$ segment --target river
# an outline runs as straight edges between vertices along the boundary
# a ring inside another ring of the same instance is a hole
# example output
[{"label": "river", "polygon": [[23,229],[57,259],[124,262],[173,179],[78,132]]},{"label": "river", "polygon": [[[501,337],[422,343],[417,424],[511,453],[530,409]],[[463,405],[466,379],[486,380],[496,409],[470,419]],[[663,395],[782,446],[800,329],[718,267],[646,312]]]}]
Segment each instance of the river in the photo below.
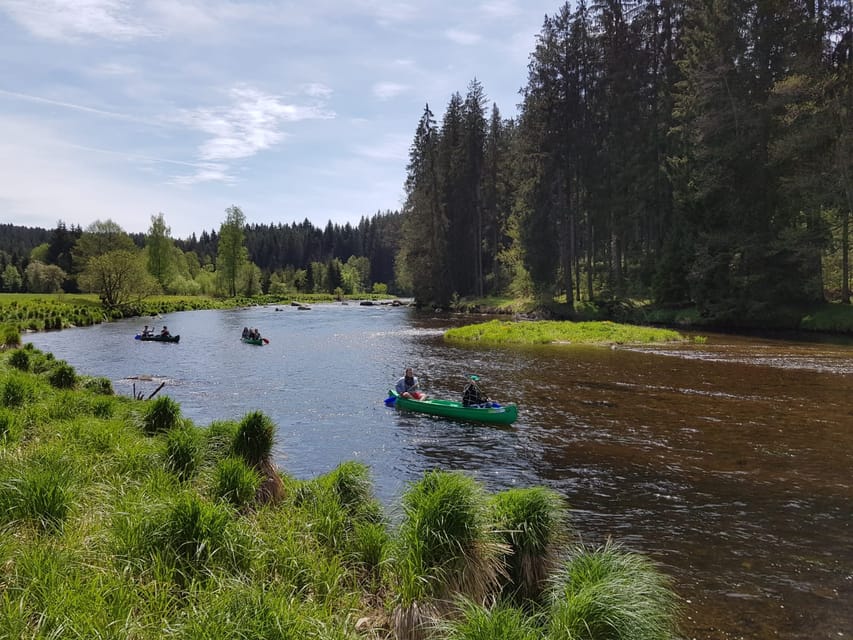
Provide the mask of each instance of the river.
[{"label": "river", "polygon": [[[277,425],[276,460],[281,469],[300,479],[325,473],[344,460],[358,459],[371,466],[378,496],[393,514],[406,485],[430,468],[466,470],[492,490],[533,485],[549,485],[566,497],[577,537],[594,545],[611,538],[652,557],[672,579],[683,602],[682,635],[696,640],[853,638],[853,349],[852,345],[705,334],[707,341],[681,345],[607,348],[566,345],[485,349],[445,345],[442,330],[477,318],[418,314],[410,309],[352,304],[319,304],[304,312],[290,306],[173,313],[153,321],[182,336],[179,345],[134,341],[142,323],[137,320],[25,336],[25,340],[70,362],[79,373],[110,377],[118,394],[151,393],[164,381],[163,391],[180,402],[184,414],[203,427],[218,419],[238,419],[253,409],[267,413]],[[520,418],[511,428],[477,426],[397,411],[382,404],[387,391],[406,366],[412,367],[432,396],[460,396],[467,374],[477,373],[492,398],[519,403]],[[258,327],[271,343],[260,348],[238,340],[243,326]]]}]

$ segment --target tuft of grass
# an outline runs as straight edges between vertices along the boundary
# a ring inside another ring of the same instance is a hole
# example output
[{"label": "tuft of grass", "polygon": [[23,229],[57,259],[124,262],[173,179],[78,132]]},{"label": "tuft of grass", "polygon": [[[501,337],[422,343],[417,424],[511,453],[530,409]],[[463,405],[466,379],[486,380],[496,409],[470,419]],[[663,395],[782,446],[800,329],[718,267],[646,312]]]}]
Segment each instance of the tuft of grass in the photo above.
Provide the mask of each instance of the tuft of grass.
[{"label": "tuft of grass", "polygon": [[19,408],[32,401],[36,397],[35,388],[35,382],[29,377],[22,373],[15,371],[10,371],[4,378],[0,378],[0,406],[11,408]]},{"label": "tuft of grass", "polygon": [[111,380],[105,377],[84,377],[82,381],[82,387],[94,393],[105,395],[114,395],[114,389]]},{"label": "tuft of grass", "polygon": [[149,435],[153,435],[167,432],[181,424],[181,412],[180,405],[168,396],[160,396],[151,402],[144,413],[143,418],[143,424],[145,432]]},{"label": "tuft of grass", "polygon": [[624,550],[619,545],[609,542],[598,548],[577,547],[572,550],[565,565],[555,578],[551,596],[550,616],[547,633],[550,640],[576,640],[580,638],[607,638],[611,640],[669,640],[677,636],[676,619],[678,604],[667,577],[648,559],[641,555]]},{"label": "tuft of grass", "polygon": [[65,361],[58,361],[48,376],[48,381],[54,388],[61,389],[71,389],[77,384],[77,376],[73,367]]},{"label": "tuft of grass", "polygon": [[7,468],[0,483],[0,519],[10,522],[28,522],[43,532],[52,532],[61,531],[74,502],[74,480],[72,466],[69,461],[57,455],[36,456],[36,457],[12,468]]},{"label": "tuft of grass", "polygon": [[24,349],[16,349],[11,354],[9,358],[9,364],[13,367],[21,371],[29,371],[30,365],[30,355],[28,351]]},{"label": "tuft of grass", "polygon": [[274,442],[275,425],[269,417],[259,411],[255,411],[246,415],[240,422],[233,441],[233,452],[244,459],[249,466],[257,467],[270,456]]},{"label": "tuft of grass", "polygon": [[238,422],[231,420],[221,420],[212,422],[205,431],[207,446],[207,453],[208,457],[214,460],[220,460],[233,454],[233,445],[239,425]]},{"label": "tuft of grass", "polygon": [[548,578],[557,564],[559,551],[567,540],[568,513],[562,498],[555,491],[542,487],[508,489],[491,497],[490,505],[490,517],[499,535],[509,551],[504,558],[508,580],[504,592],[522,600],[539,598],[545,588]]},{"label": "tuft of grass", "polygon": [[13,348],[19,346],[21,343],[20,331],[17,326],[10,324],[3,324],[0,328],[0,343],[5,348]]},{"label": "tuft of grass", "polygon": [[614,323],[609,321],[571,322],[567,321],[536,321],[516,322],[493,320],[488,322],[449,329],[444,334],[445,340],[453,342],[474,342],[493,345],[512,344],[546,344],[561,343],[605,345],[685,341],[684,337],[676,331],[665,329]]},{"label": "tuft of grass", "polygon": [[382,518],[382,507],[375,497],[369,467],[363,463],[355,461],[343,462],[331,472],[323,477],[321,483],[331,491],[351,517],[370,522],[380,522]]},{"label": "tuft of grass", "polygon": [[201,434],[189,424],[169,430],[166,440],[166,467],[184,483],[195,475],[202,461],[203,455]]},{"label": "tuft of grass", "polygon": [[214,472],[213,491],[214,496],[228,503],[237,508],[244,508],[251,503],[260,485],[260,475],[253,469],[247,466],[241,458],[230,457],[219,461]]},{"label": "tuft of grass", "polygon": [[525,615],[521,610],[505,603],[497,603],[489,608],[467,600],[458,604],[459,615],[441,626],[447,640],[541,640],[542,636],[536,619]]},{"label": "tuft of grass", "polygon": [[501,557],[508,550],[493,539],[486,519],[484,495],[481,486],[468,476],[457,472],[432,471],[408,488],[402,499],[404,515],[397,537],[397,548],[390,563],[397,592],[397,605],[393,616],[395,631],[400,638],[418,637],[431,623],[430,619],[443,600],[459,595],[478,601],[497,589],[501,570]]}]

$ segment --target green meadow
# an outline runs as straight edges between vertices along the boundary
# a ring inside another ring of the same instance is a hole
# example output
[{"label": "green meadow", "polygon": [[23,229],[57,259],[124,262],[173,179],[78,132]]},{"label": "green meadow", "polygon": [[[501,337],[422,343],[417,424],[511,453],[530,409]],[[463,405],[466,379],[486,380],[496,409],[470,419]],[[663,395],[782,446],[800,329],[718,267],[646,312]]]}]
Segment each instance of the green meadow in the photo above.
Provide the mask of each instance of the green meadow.
[{"label": "green meadow", "polygon": [[491,345],[518,344],[595,344],[600,345],[653,343],[686,341],[684,337],[674,330],[616,323],[608,321],[591,321],[581,322],[559,321],[509,321],[493,320],[488,322],[463,326],[447,330],[444,335],[445,339],[452,342],[470,342]]},{"label": "green meadow", "polygon": [[580,638],[659,640],[675,637],[679,606],[669,579],[647,558],[613,542],[585,542],[572,527],[569,507],[557,493],[538,486],[491,493],[464,473],[435,470],[412,482],[403,493],[393,521],[374,495],[370,469],[360,462],[345,462],[330,472],[305,481],[296,479],[274,466],[271,456],[278,429],[259,411],[197,425],[182,415],[180,406],[167,396],[145,401],[115,395],[109,379],[78,376],[73,367],[6,334],[7,348],[0,352],[0,638],[268,639],[445,638],[570,640]]}]

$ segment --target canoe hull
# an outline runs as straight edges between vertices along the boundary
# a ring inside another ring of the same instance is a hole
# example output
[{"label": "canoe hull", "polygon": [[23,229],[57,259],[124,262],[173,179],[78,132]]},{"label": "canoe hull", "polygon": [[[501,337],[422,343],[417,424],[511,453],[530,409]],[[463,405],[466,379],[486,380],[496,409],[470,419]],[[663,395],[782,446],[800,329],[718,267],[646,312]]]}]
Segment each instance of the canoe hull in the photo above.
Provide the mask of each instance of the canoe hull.
[{"label": "canoe hull", "polygon": [[166,342],[169,343],[178,343],[180,339],[180,335],[168,336],[161,336],[157,335],[151,336],[143,336],[140,334],[135,335],[135,339],[142,341]]},{"label": "canoe hull", "polygon": [[259,346],[263,346],[264,344],[263,338],[257,338],[259,339],[251,338],[241,338],[242,342],[248,344]]},{"label": "canoe hull", "polygon": [[511,404],[487,407],[465,407],[459,402],[437,399],[417,400],[401,397],[393,391],[389,391],[390,396],[395,398],[394,404],[400,409],[459,420],[501,425],[511,425],[517,418],[517,405]]}]

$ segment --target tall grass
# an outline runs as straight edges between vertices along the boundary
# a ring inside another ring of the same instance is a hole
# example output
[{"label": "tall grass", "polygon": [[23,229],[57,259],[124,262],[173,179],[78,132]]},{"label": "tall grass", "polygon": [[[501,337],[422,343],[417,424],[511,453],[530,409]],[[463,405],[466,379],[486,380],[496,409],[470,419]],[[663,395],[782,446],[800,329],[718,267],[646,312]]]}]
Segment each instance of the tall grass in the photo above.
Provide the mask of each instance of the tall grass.
[{"label": "tall grass", "polygon": [[271,419],[260,411],[248,413],[240,422],[234,437],[232,448],[233,453],[241,457],[253,468],[261,474],[262,480],[257,492],[256,499],[261,503],[277,503],[283,498],[283,484],[271,460],[271,453],[274,442],[275,426]]},{"label": "tall grass", "polygon": [[559,562],[559,553],[568,539],[568,514],[562,498],[555,491],[542,487],[506,490],[493,496],[490,501],[490,518],[500,537],[509,551],[504,558],[508,578],[504,590],[506,594],[521,600],[539,598],[546,586],[546,582]]},{"label": "tall grass", "polygon": [[11,408],[19,408],[34,400],[36,393],[37,383],[30,377],[17,371],[10,371],[4,376],[0,377],[0,406]]},{"label": "tall grass", "polygon": [[488,607],[464,600],[459,606],[460,611],[459,616],[440,625],[445,640],[541,640],[542,636],[539,626],[535,618],[528,617],[522,610],[500,602]]},{"label": "tall grass", "polygon": [[48,376],[48,380],[52,386],[58,389],[71,389],[77,384],[77,376],[73,367],[66,362],[62,361],[58,361]]},{"label": "tall grass", "polygon": [[625,550],[618,545],[610,542],[598,548],[575,547],[571,552],[567,563],[556,576],[552,593],[548,631],[548,640],[575,640],[589,638],[606,638],[610,640],[670,640],[676,636],[676,619],[678,605],[667,578],[645,557]]},{"label": "tall grass", "polygon": [[166,467],[182,481],[186,482],[195,475],[202,462],[202,436],[192,425],[185,425],[168,431],[166,445]]},{"label": "tall grass", "polygon": [[180,405],[170,397],[166,396],[160,396],[149,403],[143,417],[143,421],[144,429],[147,434],[152,435],[159,433],[164,433],[180,425],[181,421],[181,412]]},{"label": "tall grass", "polygon": [[215,469],[213,485],[213,495],[237,508],[245,508],[252,502],[259,487],[261,480],[260,475],[240,458],[230,457],[219,461]]},{"label": "tall grass", "polygon": [[47,533],[61,531],[74,503],[74,476],[73,467],[68,460],[58,455],[34,456],[23,463],[7,466],[0,477],[0,520],[15,524],[28,523],[34,526],[38,530]]},{"label": "tall grass", "polygon": [[495,541],[486,518],[484,495],[481,486],[471,478],[460,473],[431,471],[408,489],[402,499],[404,515],[397,537],[397,548],[391,563],[398,599],[393,618],[397,638],[422,638],[444,602],[459,594],[478,601],[497,589],[502,569],[500,560],[507,549]]}]

